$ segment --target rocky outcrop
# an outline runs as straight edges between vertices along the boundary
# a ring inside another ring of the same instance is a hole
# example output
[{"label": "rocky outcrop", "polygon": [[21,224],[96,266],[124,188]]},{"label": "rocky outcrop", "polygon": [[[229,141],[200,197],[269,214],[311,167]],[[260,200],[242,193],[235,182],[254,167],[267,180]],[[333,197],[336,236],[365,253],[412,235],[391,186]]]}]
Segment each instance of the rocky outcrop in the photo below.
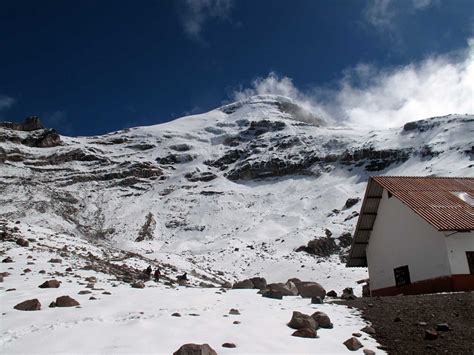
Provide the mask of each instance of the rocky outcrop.
[{"label": "rocky outcrop", "polygon": [[154,239],[154,233],[156,226],[156,221],[154,217],[153,213],[149,212],[146,217],[145,222],[141,228],[139,232],[138,236],[135,240],[136,242],[140,242],[144,240],[150,240]]},{"label": "rocky outcrop", "polygon": [[195,171],[193,172],[187,173],[183,176],[189,181],[192,182],[196,182],[200,181],[203,182],[207,182],[213,180],[218,176],[213,173],[208,171],[200,172]]},{"label": "rocky outcrop", "polygon": [[30,116],[25,119],[23,123],[7,122],[0,122],[0,127],[2,128],[6,128],[19,131],[32,131],[44,129],[38,116]]},{"label": "rocky outcrop", "polygon": [[310,254],[322,257],[327,257],[338,252],[340,248],[332,237],[320,237],[322,238],[315,239],[308,242],[307,246],[303,246],[299,247],[294,251],[298,252],[306,252]]}]

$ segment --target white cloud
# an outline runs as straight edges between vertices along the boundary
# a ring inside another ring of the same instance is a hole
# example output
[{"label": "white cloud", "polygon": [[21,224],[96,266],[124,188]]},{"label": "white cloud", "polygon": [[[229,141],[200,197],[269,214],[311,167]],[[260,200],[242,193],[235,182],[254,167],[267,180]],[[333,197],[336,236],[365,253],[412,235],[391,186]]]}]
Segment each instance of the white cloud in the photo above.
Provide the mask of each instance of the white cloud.
[{"label": "white cloud", "polygon": [[192,40],[202,40],[201,34],[204,26],[207,21],[212,18],[225,19],[229,16],[232,6],[232,0],[186,0],[184,9],[181,18],[184,31]]},{"label": "white cloud", "polygon": [[5,95],[0,95],[0,111],[3,110],[5,110],[11,107],[17,101],[13,98]]},{"label": "white cloud", "polygon": [[438,4],[438,0],[411,0],[407,2],[403,2],[391,0],[368,0],[367,5],[364,10],[363,15],[368,24],[383,32],[391,34],[392,36],[396,36],[397,28],[396,21],[400,16],[411,15],[419,11],[425,10],[434,4]]},{"label": "white cloud", "polygon": [[259,78],[254,81],[251,88],[234,92],[234,98],[239,99],[258,94],[271,94],[287,96],[322,118],[331,119],[355,126],[376,127],[396,127],[410,121],[453,113],[474,113],[474,39],[469,39],[467,48],[461,53],[433,56],[420,62],[394,68],[380,69],[368,64],[360,64],[345,71],[333,90],[317,87],[307,91],[300,91],[288,77],[279,77],[271,72],[267,78]]}]

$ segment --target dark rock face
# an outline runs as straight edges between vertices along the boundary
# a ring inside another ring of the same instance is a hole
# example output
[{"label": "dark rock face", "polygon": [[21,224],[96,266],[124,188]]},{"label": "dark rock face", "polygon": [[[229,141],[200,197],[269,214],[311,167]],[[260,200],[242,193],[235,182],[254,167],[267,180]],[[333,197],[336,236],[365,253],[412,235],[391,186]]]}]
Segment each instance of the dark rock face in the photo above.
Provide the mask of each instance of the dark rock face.
[{"label": "dark rock face", "polygon": [[356,205],[360,200],[360,198],[358,197],[356,198],[351,198],[347,199],[344,208],[347,209],[348,209]]},{"label": "dark rock face", "polygon": [[213,180],[218,177],[214,173],[207,171],[203,172],[194,172],[186,173],[185,176],[186,179],[191,182],[196,182],[200,181],[203,182],[207,182]]},{"label": "dark rock face", "polygon": [[59,134],[53,129],[46,129],[30,134],[28,137],[21,141],[21,144],[31,147],[45,148],[58,146],[62,144]]},{"label": "dark rock face", "polygon": [[29,116],[31,117],[27,117],[23,123],[7,122],[0,122],[0,127],[7,128],[14,130],[23,131],[33,131],[43,129],[43,127],[39,118],[40,117],[34,116]]},{"label": "dark rock face", "polygon": [[435,121],[432,119],[427,119],[425,120],[421,120],[409,122],[405,124],[403,128],[403,132],[408,132],[416,130],[419,132],[424,132],[429,130],[437,126],[439,126],[440,122],[439,121]]},{"label": "dark rock face", "polygon": [[61,283],[57,280],[50,280],[46,281],[42,284],[37,287],[41,288],[59,288]]},{"label": "dark rock face", "polygon": [[67,296],[62,296],[57,298],[55,302],[56,307],[73,307],[81,305],[79,303],[79,302],[69,296],[65,295]]},{"label": "dark rock face", "polygon": [[192,147],[190,145],[186,144],[182,143],[184,144],[177,144],[169,146],[170,149],[180,152],[188,151],[192,149]]},{"label": "dark rock face", "polygon": [[140,242],[144,240],[152,240],[154,237],[154,231],[156,227],[156,221],[154,218],[153,213],[149,212],[146,217],[145,223],[144,224],[140,230],[138,236],[135,240],[136,242]]},{"label": "dark rock face", "polygon": [[342,248],[346,248],[352,245],[353,238],[350,232],[345,232],[347,233],[344,233],[338,238],[339,242],[339,246]]},{"label": "dark rock face", "polygon": [[299,329],[308,328],[316,330],[318,326],[318,325],[314,319],[310,316],[297,311],[294,311],[292,317],[290,321],[287,325],[291,328],[294,329]]},{"label": "dark rock face", "polygon": [[14,306],[14,309],[24,311],[36,311],[41,309],[41,304],[38,299],[30,299],[32,300],[27,300],[20,303]]},{"label": "dark rock face", "polygon": [[213,349],[207,344],[196,344],[188,343],[190,344],[185,344],[180,347],[177,351],[172,354],[174,355],[217,355],[217,352]]},{"label": "dark rock face", "polygon": [[157,162],[158,162],[163,165],[169,165],[185,163],[193,161],[195,157],[194,155],[186,154],[171,154],[167,156],[162,158],[157,158]]},{"label": "dark rock face", "polygon": [[307,246],[302,246],[296,249],[295,251],[299,252],[303,251],[313,255],[316,255],[322,257],[327,257],[339,251],[340,247],[336,244],[334,239],[330,237],[320,237],[322,238],[312,240],[312,241],[308,242]]}]

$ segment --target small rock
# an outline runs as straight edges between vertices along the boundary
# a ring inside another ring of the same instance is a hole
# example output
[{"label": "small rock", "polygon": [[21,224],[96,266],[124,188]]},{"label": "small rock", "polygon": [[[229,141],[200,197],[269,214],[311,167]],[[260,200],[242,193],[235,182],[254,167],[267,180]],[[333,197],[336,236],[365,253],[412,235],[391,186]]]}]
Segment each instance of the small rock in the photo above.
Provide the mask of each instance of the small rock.
[{"label": "small rock", "polygon": [[451,329],[447,323],[441,323],[436,325],[436,330],[439,331],[450,331]]},{"label": "small rock", "polygon": [[343,343],[347,348],[348,349],[352,351],[355,351],[363,347],[359,340],[357,338],[353,337],[350,338]]},{"label": "small rock", "polygon": [[315,329],[311,328],[303,328],[296,330],[293,334],[292,332],[292,336],[298,337],[309,338],[317,338],[317,333]]},{"label": "small rock", "polygon": [[32,271],[31,269],[27,268],[23,270],[24,273],[28,273]]},{"label": "small rock", "polygon": [[232,309],[234,308],[230,309],[229,314],[232,315],[240,315],[240,313],[238,309]]},{"label": "small rock", "polygon": [[36,311],[41,309],[41,304],[38,299],[30,299],[32,300],[27,300],[20,303],[14,306],[14,309],[24,311]]},{"label": "small rock", "polygon": [[97,298],[93,296],[91,296],[90,295],[89,300],[97,300]]},{"label": "small rock", "polygon": [[64,270],[67,272],[71,272],[74,270],[70,267],[69,267]]},{"label": "small rock", "polygon": [[1,261],[3,262],[1,263],[12,263],[14,262],[12,258],[9,256],[7,257]]},{"label": "small rock", "polygon": [[47,262],[54,263],[62,263],[62,259],[57,258],[53,258],[51,259]]},{"label": "small rock", "polygon": [[222,347],[227,348],[236,348],[236,345],[233,343],[226,343],[228,342],[224,343],[223,342]]},{"label": "small rock", "polygon": [[207,344],[196,344],[188,343],[190,344],[185,344],[180,347],[177,351],[172,354],[174,355],[217,355],[217,352],[213,349]]},{"label": "small rock", "polygon": [[348,209],[356,205],[360,200],[360,198],[350,198],[348,199],[347,199],[345,204],[344,207],[346,209]]},{"label": "small rock", "polygon": [[78,292],[79,295],[83,295],[92,293],[91,291],[87,290],[82,290]]},{"label": "small rock", "polygon": [[56,307],[68,307],[79,306],[80,304],[79,302],[72,298],[66,295],[67,296],[62,296],[57,298],[55,302],[56,303]]},{"label": "small rock", "polygon": [[41,274],[45,274],[47,272],[45,270],[41,270],[37,273]]},{"label": "small rock", "polygon": [[424,338],[427,340],[436,340],[438,338],[439,334],[434,330],[425,330],[425,333]]},{"label": "small rock", "polygon": [[86,281],[90,283],[95,283],[97,282],[97,278],[94,276],[89,276],[91,277],[86,277],[85,280]]},{"label": "small rock", "polygon": [[374,328],[370,326],[367,326],[365,327],[359,330],[361,330],[361,331],[366,333],[370,335],[375,335],[376,333],[375,329]]},{"label": "small rock", "polygon": [[60,281],[56,280],[49,280],[47,281],[46,281],[42,284],[37,287],[41,288],[59,288],[60,286]]},{"label": "small rock", "polygon": [[376,354],[375,351],[368,349],[363,349],[363,353],[366,355],[374,355]]},{"label": "small rock", "polygon": [[174,313],[172,313],[171,316],[176,317],[181,317],[181,314],[176,312]]},{"label": "small rock", "polygon": [[321,297],[317,296],[311,298],[311,303],[314,304],[323,304],[323,299],[322,301]]},{"label": "small rock", "polygon": [[7,292],[16,291],[16,288],[10,288],[5,291]]},{"label": "small rock", "polygon": [[241,324],[241,322],[239,321],[234,321],[233,324],[238,325],[236,324]]},{"label": "small rock", "polygon": [[336,298],[337,297],[337,293],[333,290],[330,291],[325,295],[329,297],[333,297]]},{"label": "small rock", "polygon": [[55,308],[56,307],[56,303],[53,301],[49,304],[49,308]]},{"label": "small rock", "polygon": [[362,336],[362,334],[360,333],[355,332],[357,333],[352,333],[352,337],[353,336],[358,338]]},{"label": "small rock", "polygon": [[111,292],[107,291],[102,292],[103,295],[111,295]]}]

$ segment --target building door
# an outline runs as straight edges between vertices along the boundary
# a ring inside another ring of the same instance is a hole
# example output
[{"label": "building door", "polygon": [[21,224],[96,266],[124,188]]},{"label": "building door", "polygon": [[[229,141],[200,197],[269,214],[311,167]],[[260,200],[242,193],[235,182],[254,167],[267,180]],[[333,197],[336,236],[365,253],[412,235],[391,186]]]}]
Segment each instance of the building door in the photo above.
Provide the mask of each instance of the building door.
[{"label": "building door", "polygon": [[470,274],[474,274],[474,251],[466,251],[466,254],[469,267],[470,273]]},{"label": "building door", "polygon": [[406,265],[394,269],[394,273],[396,285],[398,287],[405,285],[407,285],[411,283],[408,265]]}]

